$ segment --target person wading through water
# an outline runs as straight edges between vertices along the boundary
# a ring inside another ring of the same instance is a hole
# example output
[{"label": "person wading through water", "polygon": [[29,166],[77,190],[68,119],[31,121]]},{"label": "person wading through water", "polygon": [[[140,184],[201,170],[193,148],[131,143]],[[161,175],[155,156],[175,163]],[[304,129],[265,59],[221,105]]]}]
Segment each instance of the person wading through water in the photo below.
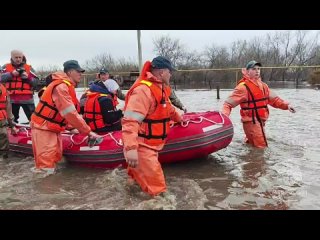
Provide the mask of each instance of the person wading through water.
[{"label": "person wading through water", "polygon": [[172,75],[173,68],[170,61],[160,56],[153,59],[152,62],[148,61],[145,63],[140,76],[127,93],[124,110],[124,116],[122,119],[122,138],[124,146],[124,155],[128,164],[128,173],[140,186],[144,192],[154,196],[166,191],[167,188],[162,168],[158,160],[158,153],[164,147],[165,141],[170,129],[170,119],[181,123],[182,118],[179,112],[171,104],[169,98],[171,90],[169,82]]},{"label": "person wading through water", "polygon": [[250,144],[258,148],[264,148],[268,146],[265,131],[265,123],[269,116],[269,110],[267,105],[284,110],[288,110],[293,113],[297,111],[287,102],[283,100],[270,89],[266,83],[262,82],[260,74],[261,72],[260,67],[262,66],[260,62],[252,60],[247,64],[245,69],[242,69],[243,77],[238,83],[231,95],[226,99],[223,105],[222,111],[225,115],[230,116],[231,110],[235,107],[240,104],[241,109],[240,111],[241,119],[246,137],[245,142]]}]

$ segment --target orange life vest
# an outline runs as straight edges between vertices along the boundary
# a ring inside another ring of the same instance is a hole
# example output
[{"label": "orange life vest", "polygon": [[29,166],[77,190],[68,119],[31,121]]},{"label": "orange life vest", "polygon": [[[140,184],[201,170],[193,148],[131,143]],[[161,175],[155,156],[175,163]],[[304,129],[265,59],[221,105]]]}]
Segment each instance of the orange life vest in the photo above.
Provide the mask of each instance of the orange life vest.
[{"label": "orange life vest", "polygon": [[[29,80],[24,80],[20,77],[22,76],[14,77],[13,75],[13,79],[9,81],[6,82],[6,87],[10,94],[33,94],[33,90],[32,92],[31,87]],[[8,64],[5,66],[6,72],[11,72],[18,68],[14,67],[12,64]],[[24,64],[23,67],[28,75],[29,75],[31,70],[31,66],[27,64]]]},{"label": "orange life vest", "polygon": [[127,94],[124,109],[125,110],[131,94],[133,90],[137,87],[141,85],[145,85],[149,87],[156,100],[157,104],[155,111],[151,114],[146,116],[142,123],[139,131],[138,136],[144,138],[144,143],[156,146],[165,143],[165,139],[170,129],[170,110],[172,107],[169,98],[171,91],[170,87],[166,86],[164,89],[156,84],[148,80],[138,79],[130,89]]},{"label": "orange life vest", "polygon": [[47,121],[47,127],[51,130],[56,132],[60,132],[64,131],[67,124],[66,120],[61,115],[56,107],[55,103],[53,102],[52,95],[54,88],[60,84],[67,84],[69,91],[69,93],[76,108],[79,113],[80,110],[79,101],[78,101],[74,87],[68,80],[53,80],[47,87],[40,99],[40,100],[31,118],[32,121],[40,125]]},{"label": "orange life vest", "polygon": [[99,98],[103,97],[107,97],[113,101],[113,106],[115,107],[114,99],[111,95],[107,94],[103,94],[101,93],[88,91],[87,94],[87,99],[84,108],[84,114],[83,116],[86,122],[90,127],[92,131],[102,128],[106,126],[110,126],[113,124],[106,124],[103,119],[103,116],[99,101]]},{"label": "orange life vest", "polygon": [[117,95],[115,93],[113,96],[113,106],[115,107],[119,104]]},{"label": "orange life vest", "polygon": [[1,94],[0,95],[0,120],[4,120],[7,119],[7,95],[6,88],[0,83]]},{"label": "orange life vest", "polygon": [[241,110],[240,111],[241,116],[247,116],[252,117],[253,124],[254,122],[255,124],[255,119],[256,117],[260,123],[261,119],[261,118],[265,119],[267,118],[269,113],[268,106],[269,92],[265,87],[263,84],[263,90],[262,90],[256,85],[250,81],[245,79],[241,79],[238,84],[242,84],[246,87],[248,94],[248,101],[247,101],[240,103]]}]

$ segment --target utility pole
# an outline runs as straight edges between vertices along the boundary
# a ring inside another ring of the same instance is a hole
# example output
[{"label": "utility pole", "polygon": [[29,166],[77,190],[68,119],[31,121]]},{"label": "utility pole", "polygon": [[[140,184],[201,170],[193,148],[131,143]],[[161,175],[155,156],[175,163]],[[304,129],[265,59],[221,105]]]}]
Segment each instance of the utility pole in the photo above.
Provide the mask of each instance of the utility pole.
[{"label": "utility pole", "polygon": [[141,40],[140,42],[141,36],[141,30],[137,30],[138,47],[138,51],[139,65],[139,72],[141,72],[142,68],[142,59],[141,44]]}]

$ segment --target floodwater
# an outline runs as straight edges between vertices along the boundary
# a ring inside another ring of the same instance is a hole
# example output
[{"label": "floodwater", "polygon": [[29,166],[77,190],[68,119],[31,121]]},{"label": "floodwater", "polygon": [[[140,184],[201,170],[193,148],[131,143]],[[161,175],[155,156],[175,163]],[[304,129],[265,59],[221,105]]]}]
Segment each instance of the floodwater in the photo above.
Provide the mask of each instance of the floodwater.
[{"label": "floodwater", "polygon": [[[34,166],[32,157],[26,157],[11,153],[10,157],[6,160],[0,159],[0,209],[205,209],[209,210],[230,209],[320,209],[320,159],[320,130],[319,126],[320,118],[320,92],[312,89],[276,89],[275,91],[284,99],[288,100],[296,107],[297,113],[293,114],[289,112],[270,107],[270,117],[266,127],[266,131],[269,147],[265,150],[255,149],[243,143],[243,132],[239,114],[239,108],[234,109],[231,116],[235,129],[235,134],[232,142],[228,147],[210,155],[207,159],[197,159],[187,162],[163,165],[168,191],[165,195],[152,198],[142,192],[138,186],[127,181],[127,175],[125,169],[104,170],[82,168],[71,166],[63,161],[59,163],[57,173],[44,178],[33,174],[29,169]],[[221,100],[216,100],[216,91],[178,90],[177,94],[190,111],[220,110],[224,99],[230,94],[231,90],[220,91]]]}]

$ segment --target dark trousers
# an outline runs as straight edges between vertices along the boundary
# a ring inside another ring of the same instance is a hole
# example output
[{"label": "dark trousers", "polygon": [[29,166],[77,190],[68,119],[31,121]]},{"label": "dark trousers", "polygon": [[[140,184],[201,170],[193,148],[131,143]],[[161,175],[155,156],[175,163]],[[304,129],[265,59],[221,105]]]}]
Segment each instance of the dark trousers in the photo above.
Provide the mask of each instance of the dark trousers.
[{"label": "dark trousers", "polygon": [[21,106],[22,107],[29,121],[30,121],[32,113],[33,113],[35,109],[35,105],[33,104],[18,104],[12,103],[12,112],[14,116],[14,121],[18,123],[19,115],[19,111]]},{"label": "dark trousers", "polygon": [[9,147],[8,135],[7,131],[7,127],[5,126],[0,126],[0,157],[3,156],[5,158],[7,158]]}]

